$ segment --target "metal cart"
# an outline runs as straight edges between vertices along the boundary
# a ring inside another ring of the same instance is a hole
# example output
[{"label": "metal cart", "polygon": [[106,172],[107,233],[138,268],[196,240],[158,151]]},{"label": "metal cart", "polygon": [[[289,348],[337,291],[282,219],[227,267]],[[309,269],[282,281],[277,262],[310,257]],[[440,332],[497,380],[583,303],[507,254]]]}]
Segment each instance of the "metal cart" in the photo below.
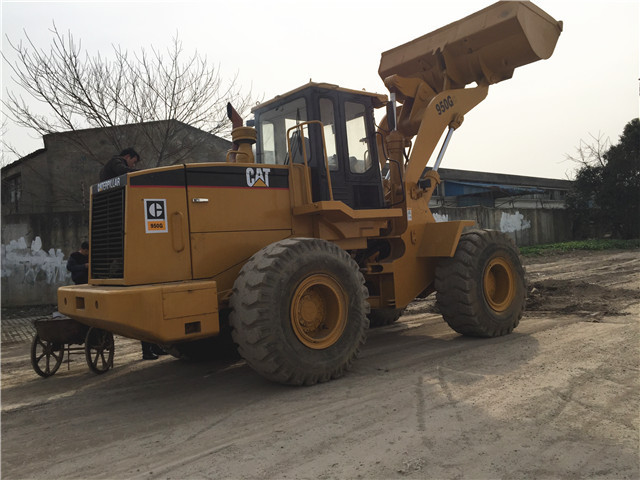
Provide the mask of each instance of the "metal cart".
[{"label": "metal cart", "polygon": [[37,374],[45,378],[54,375],[62,363],[66,351],[68,369],[70,355],[84,353],[89,368],[96,374],[101,374],[113,367],[114,347],[114,339],[112,333],[104,330],[84,325],[68,317],[58,315],[48,319],[35,320],[34,324],[36,331],[31,347],[31,361],[33,368]]}]

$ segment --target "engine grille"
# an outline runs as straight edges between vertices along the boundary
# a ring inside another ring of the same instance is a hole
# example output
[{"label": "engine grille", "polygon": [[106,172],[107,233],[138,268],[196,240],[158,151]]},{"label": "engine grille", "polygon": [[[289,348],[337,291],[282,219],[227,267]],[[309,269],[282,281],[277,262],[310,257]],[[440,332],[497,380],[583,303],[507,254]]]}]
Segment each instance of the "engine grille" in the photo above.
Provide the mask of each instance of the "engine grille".
[{"label": "engine grille", "polygon": [[92,203],[91,234],[91,277],[96,279],[119,278],[124,278],[124,228],[125,206],[125,187],[95,194],[94,193]]}]

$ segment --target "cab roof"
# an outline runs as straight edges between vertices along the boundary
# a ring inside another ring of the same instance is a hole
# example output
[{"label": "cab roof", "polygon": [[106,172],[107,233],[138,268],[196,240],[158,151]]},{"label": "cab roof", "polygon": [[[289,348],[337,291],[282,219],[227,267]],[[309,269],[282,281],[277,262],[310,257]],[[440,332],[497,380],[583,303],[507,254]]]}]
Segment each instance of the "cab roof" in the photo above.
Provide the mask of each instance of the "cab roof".
[{"label": "cab roof", "polygon": [[252,108],[252,113],[258,110],[260,110],[284,98],[307,89],[315,88],[329,90],[338,91],[358,95],[364,95],[372,98],[374,108],[379,108],[385,105],[388,101],[387,95],[368,92],[363,90],[356,90],[339,87],[338,85],[327,83],[308,82],[308,83],[286,93],[279,95]]}]

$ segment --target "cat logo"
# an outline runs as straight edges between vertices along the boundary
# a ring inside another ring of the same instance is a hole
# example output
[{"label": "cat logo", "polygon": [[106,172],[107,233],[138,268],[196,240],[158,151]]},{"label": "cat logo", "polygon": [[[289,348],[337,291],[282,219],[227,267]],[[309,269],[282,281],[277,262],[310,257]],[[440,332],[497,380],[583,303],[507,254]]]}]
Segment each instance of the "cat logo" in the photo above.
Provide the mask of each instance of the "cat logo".
[{"label": "cat logo", "polygon": [[250,167],[246,169],[246,182],[249,187],[269,187],[269,178],[270,168],[254,168]]},{"label": "cat logo", "polygon": [[144,199],[145,213],[145,229],[146,233],[164,233],[168,232],[166,209],[166,199]]}]

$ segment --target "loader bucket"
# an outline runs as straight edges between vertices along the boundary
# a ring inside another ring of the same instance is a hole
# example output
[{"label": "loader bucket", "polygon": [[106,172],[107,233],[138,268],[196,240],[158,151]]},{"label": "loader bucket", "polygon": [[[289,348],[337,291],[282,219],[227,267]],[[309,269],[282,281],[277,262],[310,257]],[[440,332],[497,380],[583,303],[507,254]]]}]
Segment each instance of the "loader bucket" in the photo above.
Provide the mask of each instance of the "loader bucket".
[{"label": "loader bucket", "polygon": [[379,74],[383,80],[392,75],[422,78],[436,93],[451,88],[461,88],[473,82],[479,84],[492,84],[511,78],[515,68],[543,59],[549,58],[552,54],[562,29],[562,22],[555,20],[531,2],[501,1],[475,13],[426,35],[382,53]]}]

